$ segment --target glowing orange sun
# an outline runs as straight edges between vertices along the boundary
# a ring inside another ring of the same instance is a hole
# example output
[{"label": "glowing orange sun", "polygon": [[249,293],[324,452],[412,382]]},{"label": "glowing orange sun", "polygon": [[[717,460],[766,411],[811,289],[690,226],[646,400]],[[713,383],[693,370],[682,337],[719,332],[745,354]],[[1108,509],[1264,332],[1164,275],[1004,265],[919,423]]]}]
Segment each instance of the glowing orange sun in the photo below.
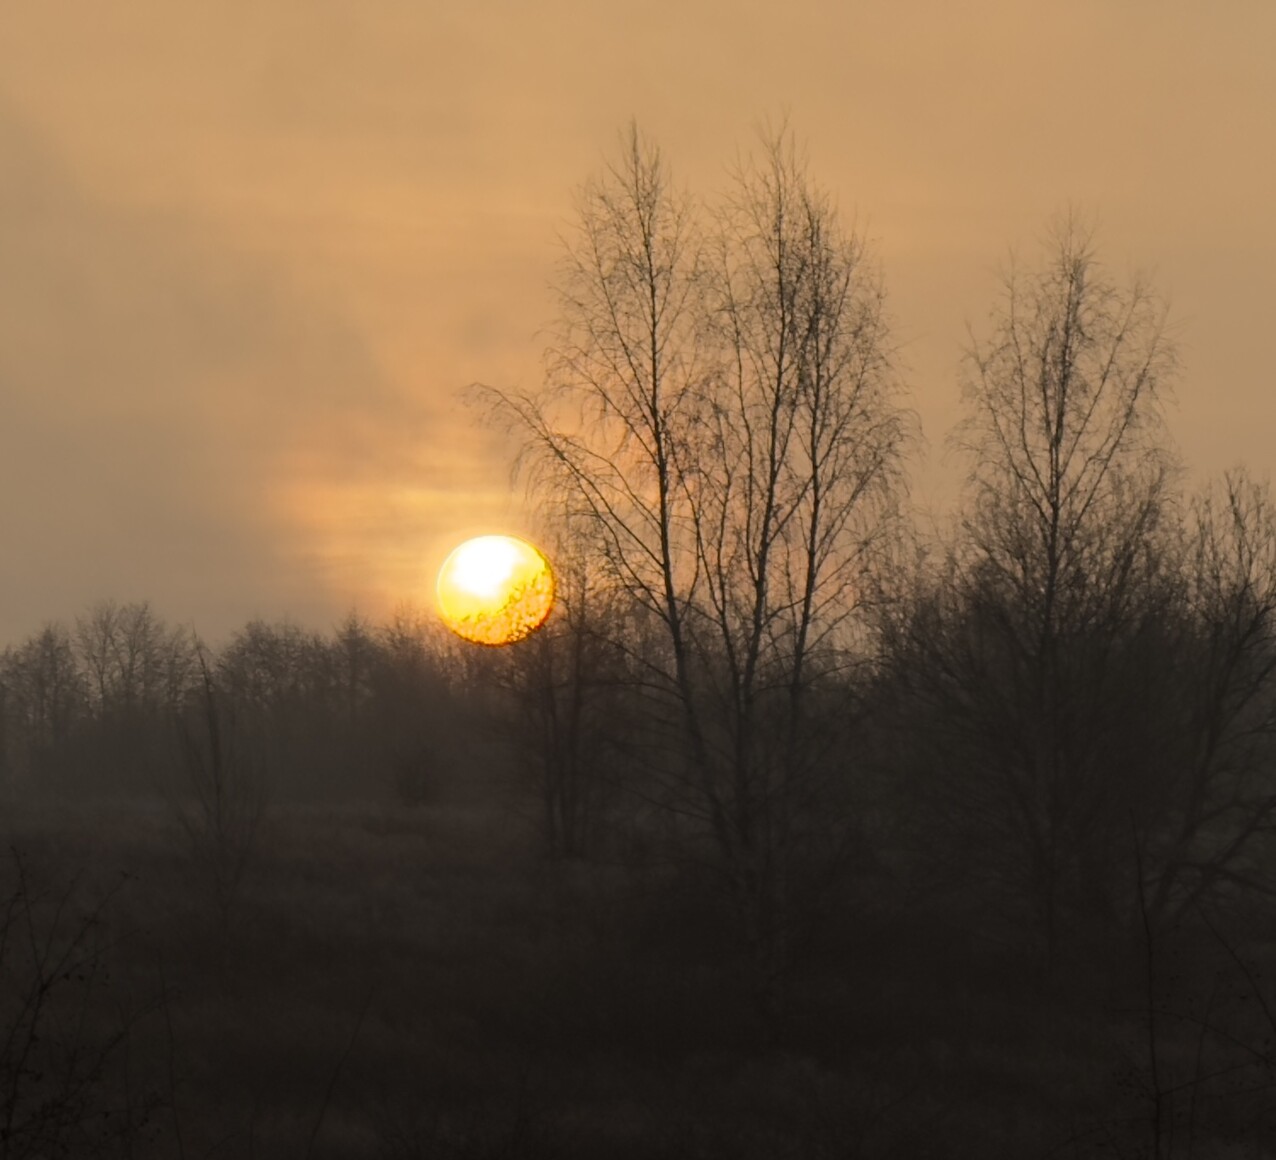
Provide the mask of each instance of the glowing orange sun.
[{"label": "glowing orange sun", "polygon": [[446,626],[464,639],[484,645],[507,645],[530,635],[547,619],[554,602],[554,577],[546,557],[527,541],[507,535],[487,535],[465,541],[451,552],[439,571],[436,588],[439,613]]}]

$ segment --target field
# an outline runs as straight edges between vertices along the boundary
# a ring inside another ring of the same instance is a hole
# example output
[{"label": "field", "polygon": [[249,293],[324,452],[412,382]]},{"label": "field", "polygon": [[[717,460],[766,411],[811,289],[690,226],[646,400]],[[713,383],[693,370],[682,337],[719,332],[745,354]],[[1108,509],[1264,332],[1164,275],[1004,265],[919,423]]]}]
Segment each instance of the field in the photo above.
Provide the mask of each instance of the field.
[{"label": "field", "polygon": [[[30,980],[31,948],[75,945],[84,970],[50,988],[31,1068],[17,1068],[13,1034],[3,1060],[8,1109],[53,1108],[80,1059],[70,1156],[487,1158],[1148,1156],[1150,1115],[1174,1068],[1203,1071],[1198,1036],[1161,1031],[1159,1089],[1149,1071],[1141,962],[1111,960],[1047,984],[1004,949],[966,937],[956,916],[874,903],[871,891],[847,895],[806,950],[781,1028],[768,1030],[753,1014],[721,901],[698,874],[648,856],[643,865],[543,860],[527,822],[473,794],[410,808],[372,805],[277,806],[266,816],[239,894],[225,914],[213,906],[171,807],[159,802],[28,806],[7,814],[9,935],[1,952],[7,980]],[[1265,1156],[1248,1125],[1272,1091],[1234,1099],[1209,1136],[1163,1100],[1162,1155]],[[52,1155],[11,1134],[5,1156]]]}]

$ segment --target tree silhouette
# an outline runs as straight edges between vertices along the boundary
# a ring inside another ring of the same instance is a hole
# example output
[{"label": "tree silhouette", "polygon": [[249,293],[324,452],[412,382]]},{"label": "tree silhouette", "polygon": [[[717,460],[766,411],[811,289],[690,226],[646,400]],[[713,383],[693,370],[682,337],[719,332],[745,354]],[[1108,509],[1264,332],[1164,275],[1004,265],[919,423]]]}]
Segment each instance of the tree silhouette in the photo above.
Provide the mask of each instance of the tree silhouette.
[{"label": "tree silhouette", "polygon": [[1058,222],[1036,270],[1010,269],[986,339],[973,339],[964,363],[967,417],[956,439],[969,458],[969,507],[942,572],[928,580],[907,624],[890,645],[906,673],[904,696],[920,717],[931,789],[928,795],[953,875],[978,880],[1039,932],[1046,963],[1053,963],[1069,920],[1111,912],[1129,842],[1129,813],[1151,794],[1158,711],[1147,659],[1174,602],[1166,570],[1173,523],[1170,459],[1160,434],[1160,405],[1174,360],[1162,305],[1143,282],[1120,288],[1105,275],[1086,231],[1072,218]]},{"label": "tree silhouette", "polygon": [[828,768],[808,705],[820,685],[843,674],[855,647],[856,608],[868,590],[875,545],[894,517],[908,416],[897,406],[880,277],[861,239],[843,229],[828,199],[812,184],[787,132],[764,138],[759,158],[741,162],[728,197],[708,216],[675,190],[658,151],[631,127],[620,158],[581,192],[577,230],[566,244],[557,327],[542,391],[522,395],[483,388],[479,393],[521,433],[532,478],[583,527],[598,567],[656,630],[634,654],[648,707],[647,773],[663,806],[709,834],[738,911],[763,1008],[778,1007],[793,945],[794,883],[799,861],[822,844],[829,817],[819,807]]}]

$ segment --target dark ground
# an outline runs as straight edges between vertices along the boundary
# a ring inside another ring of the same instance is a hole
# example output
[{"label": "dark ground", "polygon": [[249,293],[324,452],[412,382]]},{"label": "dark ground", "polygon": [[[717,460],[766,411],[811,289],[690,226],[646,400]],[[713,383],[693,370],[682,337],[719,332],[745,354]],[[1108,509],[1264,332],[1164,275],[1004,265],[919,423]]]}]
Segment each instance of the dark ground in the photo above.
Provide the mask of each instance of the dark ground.
[{"label": "dark ground", "polygon": [[[529,827],[507,812],[462,800],[412,807],[275,807],[263,824],[240,894],[222,920],[167,806],[160,803],[24,807],[6,815],[5,895],[13,897],[3,955],[9,1037],[1,1063],[8,1131],[0,1156],[523,1158],[1207,1157],[1228,1160],[1276,1155],[1270,1010],[1275,942],[1250,924],[1243,944],[1189,931],[1154,948],[1155,1064],[1149,1051],[1146,958],[1103,949],[1046,980],[1009,946],[971,937],[957,911],[914,903],[906,910],[866,891],[834,907],[794,978],[790,1009],[774,1036],[755,1018],[727,923],[713,894],[687,870],[542,860]],[[49,986],[37,1042],[19,1064],[33,948],[63,948],[75,941],[84,969]],[[65,1119],[63,1153],[15,1133],[21,1118]],[[109,891],[98,926],[84,919]]]}]

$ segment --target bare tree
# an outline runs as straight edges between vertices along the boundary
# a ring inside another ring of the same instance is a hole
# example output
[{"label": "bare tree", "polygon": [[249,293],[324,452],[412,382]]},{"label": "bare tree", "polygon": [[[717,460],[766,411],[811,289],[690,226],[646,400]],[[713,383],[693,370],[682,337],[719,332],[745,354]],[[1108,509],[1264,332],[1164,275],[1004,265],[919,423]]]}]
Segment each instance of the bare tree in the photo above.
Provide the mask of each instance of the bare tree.
[{"label": "bare tree", "polygon": [[341,711],[351,726],[360,721],[370,691],[369,684],[377,653],[376,643],[371,626],[352,610],[338,627],[330,647],[336,688],[341,705]]},{"label": "bare tree", "polygon": [[663,807],[705,827],[736,901],[763,1005],[778,1004],[792,943],[792,865],[816,816],[821,770],[806,709],[819,683],[845,668],[874,543],[893,515],[907,420],[895,401],[881,282],[861,240],[843,230],[828,199],[814,188],[786,133],[764,139],[761,160],[741,163],[731,195],[708,227],[673,187],[658,151],[631,128],[621,158],[581,196],[578,232],[567,242],[558,333],[549,353],[546,388],[532,395],[484,392],[526,437],[526,462],[589,530],[606,575],[660,632],[637,659],[653,735],[667,739],[649,770]]},{"label": "bare tree", "polygon": [[453,762],[453,749],[459,730],[444,662],[439,654],[438,621],[417,608],[402,604],[376,634],[371,706],[373,714],[369,727],[372,734],[370,748],[380,756],[394,794],[405,804],[420,804],[438,789],[442,774]]},{"label": "bare tree", "polygon": [[332,650],[322,636],[289,623],[269,624],[256,619],[239,632],[219,654],[214,677],[219,703],[233,710],[238,741],[270,770],[274,789],[308,794],[331,781],[334,761],[340,755],[335,740],[338,724],[349,705],[339,696]]},{"label": "bare tree", "polygon": [[1276,514],[1269,488],[1236,469],[1195,497],[1184,553],[1183,593],[1185,601],[1175,667],[1180,728],[1174,781],[1165,786],[1150,849],[1156,862],[1149,870],[1149,911],[1156,922],[1174,921],[1221,889],[1276,893],[1260,854],[1276,832],[1276,782],[1271,773],[1276,751]]},{"label": "bare tree", "polygon": [[0,656],[0,769],[8,769],[7,789],[14,793],[19,787],[41,789],[60,771],[60,758],[74,728],[83,721],[87,706],[85,684],[76,662],[70,636],[64,626],[55,623],[44,626],[35,636]]},{"label": "bare tree", "polygon": [[76,620],[73,637],[77,660],[85,683],[92,724],[81,762],[97,787],[153,792],[170,756],[170,721],[192,685],[196,672],[196,646],[190,630],[168,625],[144,602],[123,604],[104,600]]},{"label": "bare tree", "polygon": [[87,680],[94,707],[99,714],[175,707],[184,697],[196,673],[196,645],[188,629],[166,626],[145,601],[125,604],[104,600],[76,620],[74,639],[78,656]]},{"label": "bare tree", "polygon": [[202,649],[199,654],[201,686],[176,719],[187,778],[185,797],[173,801],[177,819],[188,843],[193,866],[209,896],[220,928],[226,930],[254,849],[267,800],[267,773],[260,753],[253,749],[234,721],[234,706],[220,693]]},{"label": "bare tree", "polygon": [[986,874],[1016,901],[1027,904],[1049,963],[1054,961],[1066,915],[1098,913],[1110,906],[1113,862],[1128,846],[1129,814],[1150,771],[1129,731],[1154,719],[1141,646],[1171,604],[1164,572],[1167,530],[1173,523],[1172,464],[1161,435],[1160,408],[1174,359],[1161,302],[1141,280],[1121,288],[1104,273],[1086,231],[1070,218],[1058,223],[1036,270],[1010,269],[986,338],[973,338],[963,366],[967,417],[956,438],[970,461],[970,507],[943,575],[933,578],[908,630],[909,696],[929,706],[935,798],[943,826],[956,837],[955,858],[968,873]]},{"label": "bare tree", "polygon": [[31,870],[28,861],[15,847],[0,868],[0,1043],[0,1155],[11,1160],[74,1156],[132,1155],[157,1104],[151,1096],[139,1101],[125,1082],[125,1103],[120,1107],[112,1082],[121,1069],[127,1070],[131,1038],[145,1011],[119,1005],[119,1027],[108,1032],[102,1016],[110,1009],[109,983],[115,947],[106,935],[114,897],[127,882],[124,878],[89,902],[80,877],[61,884]]},{"label": "bare tree", "polygon": [[630,712],[633,699],[629,685],[634,642],[622,630],[627,607],[624,593],[606,582],[587,538],[564,517],[551,532],[545,547],[558,564],[555,576],[555,608],[551,619],[522,648],[509,650],[502,679],[514,697],[513,741],[536,780],[541,829],[546,853],[555,858],[580,857],[598,850],[605,823],[617,821],[607,813],[616,796],[617,772],[625,764],[622,752],[612,743]]}]

